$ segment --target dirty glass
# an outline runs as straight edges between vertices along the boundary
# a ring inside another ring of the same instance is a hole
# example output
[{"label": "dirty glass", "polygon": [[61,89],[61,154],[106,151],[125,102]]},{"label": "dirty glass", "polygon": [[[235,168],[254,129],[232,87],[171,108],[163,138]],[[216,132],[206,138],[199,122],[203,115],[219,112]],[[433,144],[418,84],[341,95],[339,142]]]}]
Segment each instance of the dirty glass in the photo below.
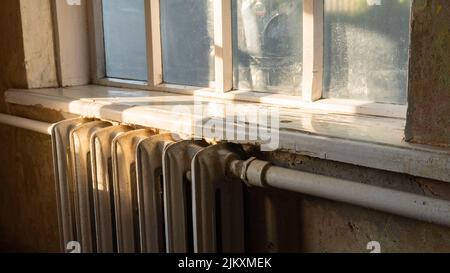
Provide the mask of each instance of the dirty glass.
[{"label": "dirty glass", "polygon": [[178,84],[196,86],[207,86],[214,81],[214,49],[213,44],[214,35],[213,0],[165,0],[160,2],[161,16],[162,49],[163,63],[163,78],[166,83]]},{"label": "dirty glass", "polygon": [[325,44],[324,55],[325,59],[324,68],[324,98],[332,98],[359,99],[385,103],[406,104],[407,98],[408,51],[410,37],[409,28],[411,0],[325,0],[325,11],[324,34]]},{"label": "dirty glass", "polygon": [[233,0],[233,48],[234,85],[235,89],[260,91],[264,92],[300,95],[302,79],[302,39],[303,33],[302,20],[303,0]]},{"label": "dirty glass", "polygon": [[104,32],[106,71],[106,77],[135,80],[147,81],[147,75],[146,38],[144,6],[144,0],[103,0],[103,14]]}]

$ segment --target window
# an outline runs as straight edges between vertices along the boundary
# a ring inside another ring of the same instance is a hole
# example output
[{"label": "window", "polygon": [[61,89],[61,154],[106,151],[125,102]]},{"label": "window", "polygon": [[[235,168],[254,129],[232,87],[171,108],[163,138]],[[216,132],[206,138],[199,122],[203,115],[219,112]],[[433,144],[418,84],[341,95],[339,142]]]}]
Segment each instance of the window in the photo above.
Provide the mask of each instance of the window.
[{"label": "window", "polygon": [[280,95],[300,105],[324,99],[334,100],[341,99],[360,100],[366,102],[406,105],[410,12],[412,0],[161,0],[103,0],[98,12],[94,14],[103,18],[100,31],[96,26],[96,54],[104,57],[105,69],[96,75],[99,81],[111,83],[111,78],[140,81],[151,90],[207,90],[216,96],[229,92],[236,98],[261,98],[268,94],[274,96]]},{"label": "window", "polygon": [[301,89],[302,65],[302,47],[303,31],[302,22],[303,4],[301,0],[262,1],[234,0],[233,4],[234,62],[234,85],[236,89],[262,91],[295,95],[300,95]]},{"label": "window", "polygon": [[161,28],[163,67],[163,80],[168,83],[197,86],[209,86],[214,80],[214,27],[213,0],[165,0],[160,2],[161,8]]},{"label": "window", "polygon": [[390,103],[406,104],[409,36],[409,17],[411,1],[399,0],[372,1],[366,0],[325,0],[325,33],[324,98],[333,98],[358,99]]},{"label": "window", "polygon": [[146,42],[145,25],[144,0],[103,0],[103,17],[106,70],[106,76],[112,78],[116,78],[147,81]]}]

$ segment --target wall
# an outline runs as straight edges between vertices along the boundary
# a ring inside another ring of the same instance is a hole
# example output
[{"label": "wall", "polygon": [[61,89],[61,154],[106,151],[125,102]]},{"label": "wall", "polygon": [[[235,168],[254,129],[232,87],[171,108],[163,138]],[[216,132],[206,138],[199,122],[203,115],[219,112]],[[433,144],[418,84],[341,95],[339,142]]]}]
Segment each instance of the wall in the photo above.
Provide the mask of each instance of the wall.
[{"label": "wall", "polygon": [[408,123],[406,134],[407,139],[413,142],[430,144],[450,147],[450,52],[449,48],[450,42],[450,4],[448,0],[416,0],[414,4],[412,30],[412,35],[410,71]]},{"label": "wall", "polygon": [[[50,137],[6,126],[0,126],[0,251],[29,252],[55,252],[59,249],[54,182],[52,168],[51,145]],[[20,1],[16,0],[2,0],[0,6],[0,94],[10,87],[23,88],[32,87],[55,86],[56,80],[55,66],[53,57],[52,34],[49,22],[49,1],[35,0]],[[32,117],[41,120],[58,120],[58,115],[46,113],[41,110],[22,109],[4,105],[3,96],[0,96],[0,111]],[[21,15],[21,11],[31,15],[24,24]],[[37,31],[48,29],[42,33]],[[24,38],[27,43],[24,47]]]},{"label": "wall", "polygon": [[[450,252],[450,229],[339,203],[282,191],[254,189],[248,189],[248,250],[254,252],[298,251],[311,252],[367,252],[366,245],[370,240],[380,241],[384,252]],[[10,127],[0,126],[0,238],[0,251],[29,252],[57,252],[58,247],[55,193],[52,166],[50,137]],[[410,99],[408,138],[414,141],[444,145],[449,143],[449,115],[450,104],[448,84],[450,63],[448,51],[449,2],[442,0],[415,1],[414,13],[410,92],[414,97]],[[25,88],[30,87],[56,86],[56,69],[54,64],[53,37],[50,22],[49,0],[2,0],[0,6],[0,93],[11,87]],[[448,184],[402,175],[279,152],[260,156],[279,165],[347,179],[385,186],[445,199],[450,199],[450,188]],[[44,121],[55,122],[65,117],[60,113],[46,111],[42,109],[5,105],[0,94],[0,111]]]}]

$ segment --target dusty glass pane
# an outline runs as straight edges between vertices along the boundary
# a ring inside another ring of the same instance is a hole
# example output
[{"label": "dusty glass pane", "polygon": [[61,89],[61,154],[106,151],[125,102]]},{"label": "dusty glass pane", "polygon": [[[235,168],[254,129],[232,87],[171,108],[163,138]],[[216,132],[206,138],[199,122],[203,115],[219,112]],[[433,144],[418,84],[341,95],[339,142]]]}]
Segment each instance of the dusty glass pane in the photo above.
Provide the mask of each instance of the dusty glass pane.
[{"label": "dusty glass pane", "polygon": [[144,0],[103,0],[104,39],[105,43],[106,71],[107,77],[126,79],[147,81],[146,36],[144,6]]},{"label": "dusty glass pane", "polygon": [[325,47],[324,53],[325,57],[324,98],[342,98],[368,100],[378,102],[401,104],[406,104],[407,94],[408,49],[410,40],[409,27],[411,0],[325,0],[325,25],[324,29]]},{"label": "dusty glass pane", "polygon": [[302,21],[303,0],[233,0],[233,14],[234,74],[234,88],[242,90],[252,90],[266,92],[300,95],[302,76],[302,40],[303,36]]},{"label": "dusty glass pane", "polygon": [[213,43],[214,35],[213,0],[164,0],[160,2],[161,12],[161,25],[162,41],[163,63],[163,74],[164,82],[177,84],[196,86],[208,86],[210,82],[214,81],[214,51]]}]

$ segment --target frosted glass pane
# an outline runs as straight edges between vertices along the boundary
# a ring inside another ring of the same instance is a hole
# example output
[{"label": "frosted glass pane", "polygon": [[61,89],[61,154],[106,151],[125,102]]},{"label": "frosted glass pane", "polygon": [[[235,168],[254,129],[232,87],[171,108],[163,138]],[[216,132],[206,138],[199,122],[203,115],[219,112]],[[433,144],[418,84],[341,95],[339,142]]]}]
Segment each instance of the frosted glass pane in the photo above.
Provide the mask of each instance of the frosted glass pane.
[{"label": "frosted glass pane", "polygon": [[300,95],[302,76],[302,20],[303,0],[233,0],[234,70],[234,85],[236,89],[245,90],[251,90],[274,93],[293,94]]},{"label": "frosted glass pane", "polygon": [[387,103],[406,104],[407,96],[408,49],[410,39],[409,28],[411,0],[325,0],[325,25],[324,29],[325,45],[324,53],[325,57],[324,97],[368,100]]},{"label": "frosted glass pane", "polygon": [[144,6],[144,0],[103,0],[104,37],[105,45],[106,71],[107,77],[126,79],[147,81],[146,36]]},{"label": "frosted glass pane", "polygon": [[213,0],[164,0],[160,2],[161,12],[161,22],[164,82],[178,84],[197,86],[208,86],[210,82],[214,81],[214,64],[213,41],[214,37]]}]

